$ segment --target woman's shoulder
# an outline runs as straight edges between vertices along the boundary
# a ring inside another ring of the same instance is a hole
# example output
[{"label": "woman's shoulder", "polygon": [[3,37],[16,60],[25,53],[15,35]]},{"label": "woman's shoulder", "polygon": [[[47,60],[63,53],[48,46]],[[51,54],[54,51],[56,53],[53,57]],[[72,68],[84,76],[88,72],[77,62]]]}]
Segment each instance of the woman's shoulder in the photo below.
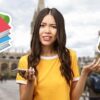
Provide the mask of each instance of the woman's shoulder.
[{"label": "woman's shoulder", "polygon": [[76,54],[76,51],[72,49],[68,49],[71,55]]},{"label": "woman's shoulder", "polygon": [[68,49],[70,53],[70,57],[73,59],[76,59],[77,57],[77,52],[76,51],[72,49]]},{"label": "woman's shoulder", "polygon": [[72,61],[72,63],[76,62],[78,60],[77,53],[75,50],[71,49],[69,49],[70,55],[70,57]]},{"label": "woman's shoulder", "polygon": [[19,60],[18,66],[19,70],[20,68],[23,69],[27,69],[28,67],[28,55],[25,55],[21,56]]},{"label": "woman's shoulder", "polygon": [[22,62],[27,61],[28,57],[28,54],[24,54],[26,55],[21,56],[19,60],[20,61]]}]

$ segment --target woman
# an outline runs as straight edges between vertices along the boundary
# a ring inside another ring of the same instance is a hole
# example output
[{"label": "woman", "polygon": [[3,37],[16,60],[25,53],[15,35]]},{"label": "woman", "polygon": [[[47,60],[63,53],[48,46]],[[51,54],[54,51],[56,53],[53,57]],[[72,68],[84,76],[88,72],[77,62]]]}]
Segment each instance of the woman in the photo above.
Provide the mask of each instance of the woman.
[{"label": "woman", "polygon": [[[78,66],[77,63],[77,59],[75,51],[72,50],[65,47],[66,41],[66,35],[65,30],[64,19],[62,15],[58,10],[54,8],[50,9],[48,8],[44,8],[39,14],[37,17],[35,24],[34,29],[32,36],[31,45],[31,50],[30,54],[21,57],[21,58],[19,62],[18,69],[25,70],[27,71],[23,73],[20,70],[18,74],[17,75],[17,80],[16,78],[17,83],[19,83],[20,96],[20,100],[79,100],[80,97],[84,88],[88,74],[93,71],[100,70],[99,62],[100,62],[99,60],[92,63],[91,64],[84,67],[81,73],[81,77],[79,74]],[[79,80],[79,76],[80,76],[80,79]]]}]

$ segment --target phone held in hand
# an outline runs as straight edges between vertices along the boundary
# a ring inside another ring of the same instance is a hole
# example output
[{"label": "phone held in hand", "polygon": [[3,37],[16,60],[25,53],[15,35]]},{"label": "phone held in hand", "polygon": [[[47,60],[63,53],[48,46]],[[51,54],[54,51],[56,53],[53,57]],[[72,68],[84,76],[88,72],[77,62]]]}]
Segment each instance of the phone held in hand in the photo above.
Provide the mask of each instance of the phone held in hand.
[{"label": "phone held in hand", "polygon": [[20,75],[24,76],[27,71],[27,69],[19,69],[17,70]]},{"label": "phone held in hand", "polygon": [[100,37],[99,37],[96,47],[96,58],[100,58]]}]

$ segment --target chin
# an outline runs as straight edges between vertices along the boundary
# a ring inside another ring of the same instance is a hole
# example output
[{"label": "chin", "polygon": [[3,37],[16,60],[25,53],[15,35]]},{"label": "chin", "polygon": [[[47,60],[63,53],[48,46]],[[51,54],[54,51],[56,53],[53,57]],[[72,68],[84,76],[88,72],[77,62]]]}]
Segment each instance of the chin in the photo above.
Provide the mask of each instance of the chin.
[{"label": "chin", "polygon": [[49,46],[53,43],[47,42],[44,43],[43,41],[42,45],[45,46]]}]

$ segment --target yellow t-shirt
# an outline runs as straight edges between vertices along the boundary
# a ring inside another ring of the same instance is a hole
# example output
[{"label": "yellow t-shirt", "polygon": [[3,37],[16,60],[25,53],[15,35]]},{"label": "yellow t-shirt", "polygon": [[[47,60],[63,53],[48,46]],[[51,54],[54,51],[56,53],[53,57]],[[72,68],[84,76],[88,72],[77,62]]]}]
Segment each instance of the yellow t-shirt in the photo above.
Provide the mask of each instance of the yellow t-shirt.
[{"label": "yellow t-shirt", "polygon": [[[57,55],[56,55],[52,57],[47,57],[41,56],[41,59],[37,67],[38,73],[38,78],[37,76],[38,83],[35,87],[34,94],[34,100],[70,100],[70,88],[68,84],[67,85],[65,78],[61,75],[60,68],[60,64],[61,66],[59,59]],[[76,54],[74,51],[70,50],[72,63],[71,65],[72,71],[73,69],[74,76],[73,81],[77,81],[79,78],[79,71],[77,63],[77,59]],[[26,55],[20,58],[19,63],[18,67],[23,69],[27,69],[28,66],[27,59],[28,56]],[[20,76],[21,75],[17,74],[16,82],[19,83],[23,84],[27,84],[27,81]]]}]

